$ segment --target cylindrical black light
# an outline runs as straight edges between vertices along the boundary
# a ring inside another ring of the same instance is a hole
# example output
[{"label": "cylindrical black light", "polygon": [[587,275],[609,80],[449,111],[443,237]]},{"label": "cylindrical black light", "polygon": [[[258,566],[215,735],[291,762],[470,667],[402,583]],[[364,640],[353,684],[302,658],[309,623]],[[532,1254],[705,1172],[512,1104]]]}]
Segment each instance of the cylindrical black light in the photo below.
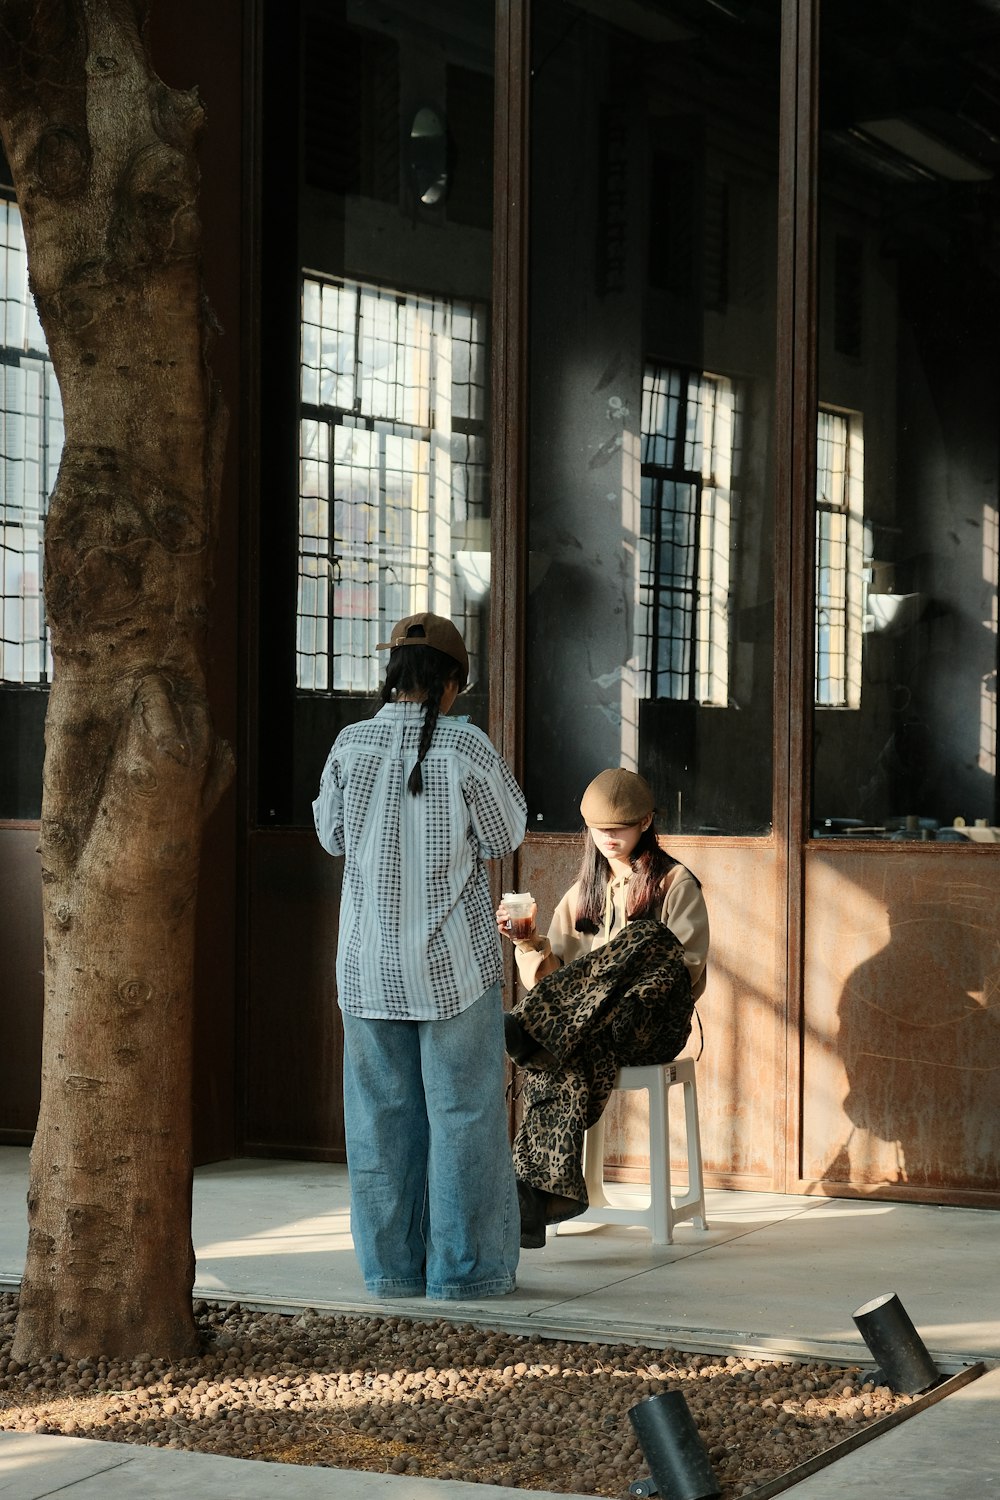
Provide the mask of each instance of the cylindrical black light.
[{"label": "cylindrical black light", "polygon": [[720,1485],[712,1469],[708,1454],[682,1393],[670,1391],[649,1398],[630,1409],[628,1414],[648,1464],[659,1495],[672,1500],[710,1500],[721,1495]]},{"label": "cylindrical black light", "polygon": [[898,1393],[915,1395],[926,1390],[938,1382],[942,1376],[896,1294],[892,1293],[880,1296],[863,1305],[852,1316],[888,1385]]}]

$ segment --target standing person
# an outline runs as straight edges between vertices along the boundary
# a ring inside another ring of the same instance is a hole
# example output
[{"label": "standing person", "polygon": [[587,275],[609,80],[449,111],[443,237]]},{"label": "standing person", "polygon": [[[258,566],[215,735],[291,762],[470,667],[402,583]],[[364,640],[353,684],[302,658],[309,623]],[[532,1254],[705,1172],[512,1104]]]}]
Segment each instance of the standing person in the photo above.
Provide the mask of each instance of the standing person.
[{"label": "standing person", "polygon": [[390,651],[380,707],[372,719],[344,728],[330,752],[313,809],[318,838],[327,852],[345,857],[336,971],[344,1028],[344,1107],[354,1244],[368,1292],[376,1297],[481,1298],[513,1291],[518,1254],[518,1205],[507,1130],[500,949],[484,862],[516,850],[525,832],[526,804],[517,783],[485,734],[468,723],[445,719],[468,678],[469,662],[462,636],[452,622],[431,612],[401,620],[381,648]]},{"label": "standing person", "polygon": [[[654,828],[655,803],[650,785],[638,773],[614,768],[601,772],[586,789],[580,807],[587,829],[578,879],[559,902],[546,937],[534,930],[513,942],[519,976],[528,993],[504,1019],[508,1054],[525,1070],[522,1119],[513,1151],[521,1213],[523,1249],[543,1246],[546,1226],[576,1216],[589,1206],[582,1164],[584,1133],[601,1118],[619,1068],[668,1062],[678,1055],[689,1033],[694,1004],[704,989],[709,939],[708,915],[699,882],[690,871],[659,847]],[[510,937],[503,903],[495,912],[500,932]]]}]

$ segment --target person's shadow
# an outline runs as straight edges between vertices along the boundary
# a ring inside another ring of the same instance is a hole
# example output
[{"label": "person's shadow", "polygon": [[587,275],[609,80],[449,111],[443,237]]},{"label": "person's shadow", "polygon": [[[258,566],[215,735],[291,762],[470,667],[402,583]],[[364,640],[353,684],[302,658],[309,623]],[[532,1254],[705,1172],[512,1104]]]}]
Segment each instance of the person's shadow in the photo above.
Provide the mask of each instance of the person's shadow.
[{"label": "person's shadow", "polygon": [[850,1087],[841,1107],[849,1122],[849,1132],[822,1176],[830,1192],[841,1183],[862,1191],[887,1183],[949,1189],[997,1187],[1000,1182],[1000,942],[989,925],[996,900],[974,884],[942,887],[936,900],[908,902],[903,917],[890,926],[889,943],[849,974],[840,999],[837,1044]]}]

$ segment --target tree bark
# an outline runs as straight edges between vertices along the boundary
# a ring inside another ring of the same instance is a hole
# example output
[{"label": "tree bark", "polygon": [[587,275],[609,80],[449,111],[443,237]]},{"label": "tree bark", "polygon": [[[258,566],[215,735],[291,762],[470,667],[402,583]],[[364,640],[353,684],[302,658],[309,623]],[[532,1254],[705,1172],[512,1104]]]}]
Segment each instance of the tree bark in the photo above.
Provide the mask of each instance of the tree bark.
[{"label": "tree bark", "polygon": [[171,91],[153,74],[144,39],[145,6],[134,0],[0,0],[0,126],[24,221],[31,283],[62,394],[66,443],[46,525],[45,593],[55,667],[47,720],[41,839],[45,950],[45,1009],[40,1116],[31,1156],[28,1250],[13,1354],[24,1363],[47,1354],[179,1357],[193,1351],[191,1204],[191,1062],[194,920],[202,825],[232,775],[230,750],[213,732],[205,691],[206,622],[226,415],[206,363],[210,317],[202,294],[195,147],[204,116],[196,94]]}]

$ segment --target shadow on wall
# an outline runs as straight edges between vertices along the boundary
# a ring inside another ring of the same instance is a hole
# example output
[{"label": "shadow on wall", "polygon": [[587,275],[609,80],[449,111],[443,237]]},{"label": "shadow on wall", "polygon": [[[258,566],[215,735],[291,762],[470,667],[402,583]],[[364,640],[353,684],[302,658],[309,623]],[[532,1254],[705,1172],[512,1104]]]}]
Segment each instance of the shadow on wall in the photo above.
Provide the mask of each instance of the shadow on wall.
[{"label": "shadow on wall", "polygon": [[926,878],[909,882],[908,897],[889,918],[889,942],[850,971],[839,1000],[836,1048],[846,1073],[848,1090],[842,1106],[848,1133],[822,1175],[824,1189],[833,1195],[838,1184],[875,1188],[885,1184],[986,1191],[1000,1187],[1000,943],[995,934],[995,893],[972,881],[944,885],[935,892]]}]

